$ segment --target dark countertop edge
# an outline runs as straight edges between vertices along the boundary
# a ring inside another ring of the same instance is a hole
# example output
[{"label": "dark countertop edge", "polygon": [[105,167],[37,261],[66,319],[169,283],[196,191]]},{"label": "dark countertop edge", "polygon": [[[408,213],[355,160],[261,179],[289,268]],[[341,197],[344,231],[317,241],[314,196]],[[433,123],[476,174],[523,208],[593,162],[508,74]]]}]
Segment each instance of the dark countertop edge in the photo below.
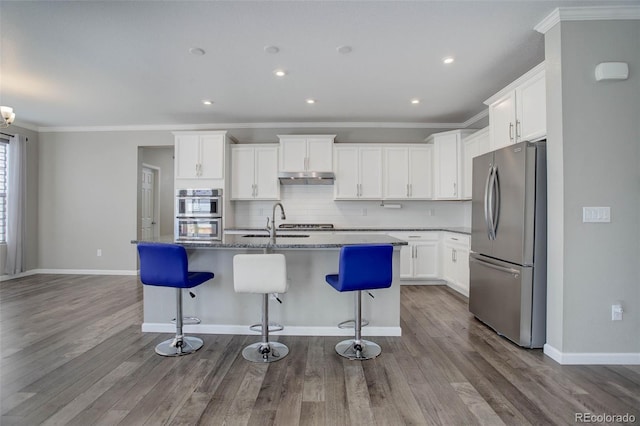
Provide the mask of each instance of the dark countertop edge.
[{"label": "dark countertop edge", "polygon": [[[450,227],[416,228],[388,228],[340,228],[318,229],[301,229],[279,228],[277,232],[360,232],[443,232],[450,232],[468,235],[471,235],[471,228],[463,227]],[[241,232],[254,233],[259,231],[262,232],[267,232],[262,228],[240,227],[234,227],[225,229],[224,232],[230,231],[235,232]]]},{"label": "dark countertop edge", "polygon": [[[180,242],[173,242],[186,248],[232,249],[305,249],[337,249],[349,244],[311,244],[305,245],[290,243],[278,243],[274,244],[268,243],[260,244],[262,243],[202,243]],[[409,244],[405,242],[394,243],[384,243],[397,247]],[[150,242],[146,241],[132,240],[131,243],[136,244],[140,242]],[[354,243],[357,244],[370,244],[368,243]]]},{"label": "dark countertop edge", "polygon": [[[233,249],[338,249],[346,245],[375,244],[390,244],[393,246],[400,246],[407,245],[407,242],[396,238],[385,236],[387,238],[374,238],[374,240],[360,239],[355,239],[352,241],[347,241],[343,238],[335,238],[338,236],[318,235],[319,242],[312,239],[308,242],[303,242],[296,238],[291,238],[282,237],[273,242],[268,236],[262,237],[242,239],[241,241],[237,241],[238,238],[231,238],[226,241],[197,242],[195,241],[175,241],[172,237],[168,236],[161,237],[157,239],[143,240],[131,240],[132,245],[145,242],[152,243],[166,243],[177,244],[187,248]],[[241,236],[232,235],[229,237],[237,237],[242,238]]]}]

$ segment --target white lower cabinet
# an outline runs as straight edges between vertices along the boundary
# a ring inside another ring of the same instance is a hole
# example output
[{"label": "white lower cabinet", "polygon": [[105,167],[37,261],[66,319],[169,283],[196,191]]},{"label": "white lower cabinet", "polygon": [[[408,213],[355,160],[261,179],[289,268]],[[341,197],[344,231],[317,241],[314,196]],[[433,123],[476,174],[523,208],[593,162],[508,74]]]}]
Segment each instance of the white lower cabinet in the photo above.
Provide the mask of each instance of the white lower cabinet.
[{"label": "white lower cabinet", "polygon": [[388,234],[391,236],[408,242],[410,244],[401,247],[400,258],[400,278],[403,280],[427,280],[438,279],[439,275],[439,232],[400,232]]},{"label": "white lower cabinet", "polygon": [[469,265],[470,237],[466,235],[448,232],[444,232],[443,237],[442,274],[442,278],[447,281],[448,285],[457,291],[468,297],[469,291]]}]

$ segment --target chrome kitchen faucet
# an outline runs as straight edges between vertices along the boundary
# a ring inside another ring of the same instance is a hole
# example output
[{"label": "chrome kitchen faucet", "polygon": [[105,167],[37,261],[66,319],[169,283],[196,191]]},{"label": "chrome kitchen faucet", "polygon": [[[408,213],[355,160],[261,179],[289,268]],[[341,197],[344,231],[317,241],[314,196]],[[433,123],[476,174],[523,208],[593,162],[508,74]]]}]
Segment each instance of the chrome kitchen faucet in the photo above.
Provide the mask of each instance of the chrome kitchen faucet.
[{"label": "chrome kitchen faucet", "polygon": [[275,240],[276,236],[276,231],[275,216],[276,208],[279,206],[281,210],[281,219],[285,221],[286,217],[283,205],[279,202],[278,202],[273,205],[273,207],[271,221],[271,228],[267,222],[267,229],[269,229],[270,233],[270,238]]}]

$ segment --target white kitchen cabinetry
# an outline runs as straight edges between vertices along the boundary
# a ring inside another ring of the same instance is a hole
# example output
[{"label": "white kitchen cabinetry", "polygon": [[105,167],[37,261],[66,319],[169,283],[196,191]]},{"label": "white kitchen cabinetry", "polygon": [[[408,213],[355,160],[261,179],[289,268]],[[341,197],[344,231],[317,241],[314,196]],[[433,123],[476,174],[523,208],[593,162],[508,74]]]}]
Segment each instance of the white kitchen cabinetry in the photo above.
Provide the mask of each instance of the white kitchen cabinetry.
[{"label": "white kitchen cabinetry", "polygon": [[231,147],[231,200],[276,200],[280,198],[280,186],[278,180],[278,145],[272,144],[262,144],[250,145],[235,145]]},{"label": "white kitchen cabinetry", "polygon": [[395,233],[389,233],[390,236],[409,242],[408,246],[401,246],[400,253],[400,278],[403,280],[433,280],[439,278],[439,232],[399,232]]},{"label": "white kitchen cabinetry", "polygon": [[449,286],[468,297],[469,294],[469,263],[470,237],[467,235],[447,232],[443,232],[443,236],[442,277],[447,281]]},{"label": "white kitchen cabinetry", "polygon": [[540,139],[546,135],[546,95],[544,62],[534,68],[514,82],[484,102],[489,108],[491,150],[497,149],[515,143]]},{"label": "white kitchen cabinetry", "polygon": [[225,137],[226,132],[219,132],[174,132],[175,138],[175,179],[224,179],[225,149]]},{"label": "white kitchen cabinetry", "polygon": [[476,131],[474,130],[455,130],[433,134],[426,139],[426,141],[433,144],[433,163],[434,199],[461,199],[461,194],[460,185],[462,182],[462,139]]},{"label": "white kitchen cabinetry", "polygon": [[490,145],[489,127],[486,127],[464,138],[462,142],[462,153],[463,157],[462,166],[462,190],[461,199],[472,199],[472,174],[473,158],[488,152],[491,150]]},{"label": "white kitchen cabinetry", "polygon": [[399,145],[401,146],[385,147],[383,152],[384,156],[383,166],[384,170],[383,198],[393,200],[418,199],[431,199],[433,195],[432,174],[432,168],[433,162],[432,155],[433,145]]},{"label": "white kitchen cabinetry", "polygon": [[280,171],[287,172],[299,172],[303,171],[324,172],[329,172],[333,171],[333,146],[335,135],[279,135],[280,147]]},{"label": "white kitchen cabinetry", "polygon": [[335,180],[334,185],[334,199],[339,200],[382,199],[382,147],[362,144],[353,145],[339,144],[334,147]]}]

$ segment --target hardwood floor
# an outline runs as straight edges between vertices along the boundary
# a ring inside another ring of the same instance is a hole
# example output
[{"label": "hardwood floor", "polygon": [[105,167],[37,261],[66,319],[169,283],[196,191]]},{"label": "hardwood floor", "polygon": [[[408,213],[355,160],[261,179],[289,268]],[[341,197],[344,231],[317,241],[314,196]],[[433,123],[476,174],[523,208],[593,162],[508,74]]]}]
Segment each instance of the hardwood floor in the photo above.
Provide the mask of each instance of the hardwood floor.
[{"label": "hardwood floor", "polygon": [[202,335],[206,345],[197,353],[179,358],[158,357],[152,348],[168,335],[141,333],[142,291],[136,277],[57,275],[39,275],[0,283],[0,328],[1,338],[0,389],[2,425],[70,424],[75,425],[201,424],[262,425],[424,425],[576,424],[576,413],[633,415],[640,422],[640,366],[561,366],[542,354],[541,350],[522,350],[485,327],[468,313],[466,299],[443,286],[402,286],[402,338],[373,337],[383,348],[382,356],[366,362],[345,361],[333,352],[339,337],[278,337],[291,348],[289,356],[282,361],[267,365],[249,363],[242,358],[241,349],[259,336]]}]

